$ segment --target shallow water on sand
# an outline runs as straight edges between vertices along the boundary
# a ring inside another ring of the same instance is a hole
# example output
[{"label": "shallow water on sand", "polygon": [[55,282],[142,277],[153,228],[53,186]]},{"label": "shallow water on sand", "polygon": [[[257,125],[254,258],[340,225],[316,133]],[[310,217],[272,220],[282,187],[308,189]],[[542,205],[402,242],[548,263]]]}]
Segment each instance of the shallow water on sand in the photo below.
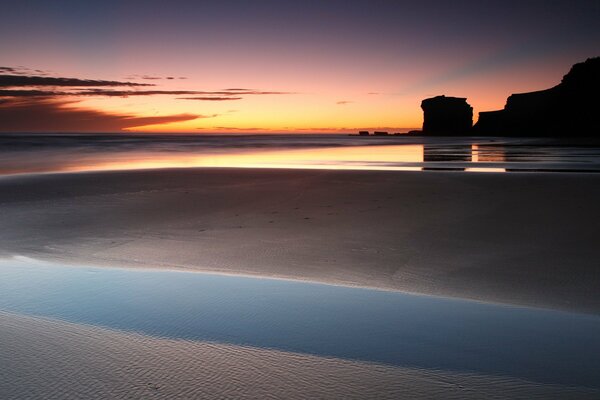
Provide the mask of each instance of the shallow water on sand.
[{"label": "shallow water on sand", "polygon": [[600,388],[600,317],[596,316],[385,291],[293,281],[174,271],[65,266],[18,257],[0,261],[0,310],[27,315],[39,316],[165,338],[216,342],[387,364],[397,366],[509,376],[544,383]]},{"label": "shallow water on sand", "polygon": [[380,137],[354,137],[342,135],[243,135],[239,136],[119,134],[105,135],[49,134],[45,135],[5,134],[0,136],[0,175],[24,173],[90,171],[199,167],[338,169],[397,170],[449,170],[475,172],[554,171],[600,172],[600,143],[590,139],[566,142],[555,139],[478,138],[474,137],[453,138],[384,136]]}]

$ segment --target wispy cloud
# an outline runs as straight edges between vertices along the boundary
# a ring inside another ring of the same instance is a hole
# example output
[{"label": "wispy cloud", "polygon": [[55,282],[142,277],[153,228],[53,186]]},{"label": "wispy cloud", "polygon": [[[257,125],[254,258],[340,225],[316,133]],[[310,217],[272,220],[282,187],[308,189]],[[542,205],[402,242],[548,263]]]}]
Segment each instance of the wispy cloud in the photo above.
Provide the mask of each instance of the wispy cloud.
[{"label": "wispy cloud", "polygon": [[343,100],[341,101],[337,101],[336,104],[339,105],[346,105],[354,102],[352,101]]},{"label": "wispy cloud", "polygon": [[115,90],[96,88],[82,90],[72,91],[40,90],[36,89],[0,89],[0,97],[50,97],[71,96],[76,97],[95,96],[118,97],[141,96],[166,95],[175,95],[179,96],[184,95],[199,96],[201,97],[182,97],[177,99],[192,100],[237,100],[242,99],[241,95],[289,94],[282,92],[245,92],[233,93],[221,91],[206,91],[184,90]]},{"label": "wispy cloud", "polygon": [[[157,84],[104,80],[57,77],[26,75],[18,75],[14,72],[28,71],[11,67],[0,67],[0,97],[16,97],[20,98],[33,97],[62,97],[66,96],[77,97],[97,96],[118,97],[164,95],[183,96],[191,96],[178,98],[184,100],[218,101],[239,100],[244,96],[267,95],[281,95],[294,94],[294,92],[274,91],[240,88],[229,88],[215,91],[197,90],[176,90],[142,89],[137,88],[153,87]],[[166,79],[185,79],[185,77],[177,78],[170,76],[164,78],[150,75],[131,75],[131,79],[155,80]],[[118,89],[119,87],[128,89]]]},{"label": "wispy cloud", "polygon": [[45,76],[50,75],[50,71],[43,70],[39,69],[33,69],[21,66],[15,67],[4,66],[0,66],[0,74],[23,75],[34,75],[41,76],[39,75]]},{"label": "wispy cloud", "polygon": [[163,76],[145,75],[132,75],[125,77],[125,79],[132,80],[176,80],[174,79],[184,80],[188,78],[186,77],[181,77],[167,76],[161,77]]},{"label": "wispy cloud", "polygon": [[222,91],[212,92],[215,94],[243,95],[284,95],[297,94],[297,92],[279,91],[266,91],[250,89],[225,89]]},{"label": "wispy cloud", "polygon": [[[198,115],[194,114],[182,114],[162,116],[144,117],[102,111],[79,106],[78,102],[85,98],[96,97],[156,96],[160,95],[173,96],[180,100],[221,102],[242,100],[245,96],[278,95],[294,94],[293,92],[271,91],[242,88],[230,88],[213,91],[201,90],[162,90],[153,83],[141,83],[128,81],[121,81],[44,76],[44,70],[31,70],[24,67],[5,67],[0,67],[0,131],[23,132],[51,131],[82,132],[121,131],[125,129],[151,125],[192,120],[202,118],[215,118],[221,114]],[[186,79],[185,77],[142,75],[133,75],[126,79],[157,81],[163,79]],[[259,128],[248,128],[247,130],[263,130]],[[221,127],[217,129],[236,129],[228,127]]]},{"label": "wispy cloud", "polygon": [[73,78],[68,78],[40,76],[8,75],[0,75],[0,87],[18,87],[41,86],[77,87],[104,87],[109,86],[113,87],[122,86],[155,86],[150,84],[145,84],[130,82],[111,81],[101,80],[92,80]]},{"label": "wispy cloud", "polygon": [[0,89],[0,97],[59,97],[68,96],[72,97],[93,96],[122,97],[135,96],[164,95],[188,95],[197,94],[203,92],[189,91],[175,91],[153,90],[110,90],[94,88],[85,90],[73,91],[39,90],[37,89]]},{"label": "wispy cloud", "polygon": [[211,118],[217,116],[216,114],[206,116],[191,114],[181,114],[161,116],[144,117],[100,111],[76,106],[77,101],[64,101],[52,99],[5,99],[0,101],[0,131],[7,132],[116,132],[131,128],[157,124],[162,124],[192,120],[199,118]]}]

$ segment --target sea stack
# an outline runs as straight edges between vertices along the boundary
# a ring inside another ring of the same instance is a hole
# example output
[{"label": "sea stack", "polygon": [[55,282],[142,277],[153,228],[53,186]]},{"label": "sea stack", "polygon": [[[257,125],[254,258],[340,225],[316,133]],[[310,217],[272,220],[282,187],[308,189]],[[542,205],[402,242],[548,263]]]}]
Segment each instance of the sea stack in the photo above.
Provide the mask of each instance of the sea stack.
[{"label": "sea stack", "polygon": [[473,120],[473,108],[467,103],[466,98],[448,97],[442,95],[423,100],[421,104],[424,114],[423,133],[431,135],[445,135],[449,136],[458,135],[467,135],[472,128]]}]

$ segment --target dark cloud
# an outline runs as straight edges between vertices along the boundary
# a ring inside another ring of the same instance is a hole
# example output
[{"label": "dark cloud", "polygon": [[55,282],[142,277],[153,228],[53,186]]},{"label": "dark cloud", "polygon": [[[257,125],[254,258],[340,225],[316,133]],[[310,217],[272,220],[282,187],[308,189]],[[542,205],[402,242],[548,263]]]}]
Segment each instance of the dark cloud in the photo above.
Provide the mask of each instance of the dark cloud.
[{"label": "dark cloud", "polygon": [[240,100],[243,98],[241,97],[183,97],[178,99],[185,100],[189,100],[208,101],[225,101]]},{"label": "dark cloud", "polygon": [[176,90],[178,91],[160,90],[112,90],[92,88],[79,91],[57,91],[47,90],[25,89],[0,89],[0,97],[50,97],[73,96],[77,97],[82,96],[97,96],[118,97],[139,96],[162,95],[205,95],[222,94],[219,92],[190,91]]},{"label": "dark cloud", "polygon": [[114,90],[92,89],[81,91],[58,91],[48,90],[26,89],[0,89],[0,97],[63,97],[67,96],[72,97],[97,96],[116,97],[142,96],[161,95],[187,95],[204,94],[204,92],[188,91],[174,91],[152,90],[147,91],[139,90],[134,90],[130,91],[126,90]]},{"label": "dark cloud", "polygon": [[0,74],[21,75],[48,75],[51,72],[38,69],[31,69],[21,66],[16,67],[0,66]]},{"label": "dark cloud", "polygon": [[348,101],[344,100],[342,101],[337,101],[336,104],[339,105],[344,105],[349,104],[354,102],[352,101]]},{"label": "dark cloud", "polygon": [[213,94],[210,92],[179,90],[172,91],[170,90],[119,90],[97,89],[90,89],[84,91],[64,93],[73,96],[99,96],[118,97],[139,96],[162,95],[194,95]]},{"label": "dark cloud", "polygon": [[[117,81],[56,77],[32,75],[33,71],[45,72],[40,70],[31,70],[24,67],[5,67],[0,67],[0,97],[26,98],[32,97],[93,96],[122,97],[134,96],[167,95],[194,96],[181,98],[187,100],[221,101],[241,99],[241,95],[275,95],[292,94],[292,92],[268,91],[240,88],[230,88],[217,91],[177,90],[153,90],[111,89],[121,87],[142,87],[157,86],[154,84],[132,82],[128,81]],[[139,75],[135,74],[126,78],[136,80],[187,79],[183,77],[176,78],[172,76],[163,77],[150,75]],[[21,75],[22,72],[27,72],[27,75]]]},{"label": "dark cloud", "polygon": [[0,66],[0,73],[7,73],[12,74],[17,73],[19,72],[17,68],[9,67],[4,67]]},{"label": "dark cloud", "polygon": [[86,108],[78,108],[75,101],[62,101],[54,99],[37,99],[5,99],[0,102],[0,131],[7,132],[117,132],[129,128],[151,125],[191,120],[198,118],[211,118],[218,114],[207,116],[187,114],[147,117],[139,117],[131,115],[110,113]]},{"label": "dark cloud", "polygon": [[[176,96],[183,100],[206,101],[237,101],[248,95],[275,95],[292,94],[292,92],[266,91],[252,89],[232,88],[215,91],[181,90],[159,90],[146,88],[155,84],[138,83],[127,81],[115,81],[39,76],[45,71],[38,71],[40,75],[33,75],[34,70],[29,70],[22,67],[0,67],[0,132],[117,132],[129,128],[191,120],[199,118],[215,118],[220,114],[201,115],[183,114],[163,116],[145,117],[101,111],[78,106],[78,99],[86,97],[119,97],[165,95]],[[185,77],[162,77],[147,75],[135,75],[127,79],[157,80],[162,79],[185,79]],[[264,130],[260,128],[248,128],[244,130]],[[230,129],[225,126],[217,129]]]},{"label": "dark cloud", "polygon": [[92,88],[75,91],[60,91],[32,89],[0,89],[0,97],[49,97],[72,96],[96,96],[119,97],[138,96],[161,95],[181,95],[202,96],[198,97],[182,98],[188,100],[219,100],[219,96],[224,100],[239,100],[241,95],[275,95],[292,94],[292,92],[249,91],[242,92],[214,91],[176,90],[116,90],[97,88]]},{"label": "dark cloud", "polygon": [[[201,118],[215,118],[221,114],[198,115],[187,114],[147,117],[107,112],[78,106],[79,99],[92,96],[109,97],[148,96],[158,95],[185,96],[178,99],[200,101],[237,101],[248,95],[277,95],[292,94],[292,92],[266,91],[241,88],[231,88],[215,91],[181,90],[157,90],[151,87],[155,84],[130,82],[130,78],[134,80],[186,79],[185,77],[142,75],[133,75],[125,81],[115,81],[44,76],[45,72],[41,70],[33,70],[22,67],[12,67],[2,66],[0,70],[0,132],[117,132],[129,128],[191,120]],[[239,130],[265,130],[260,128],[245,128]],[[236,128],[221,127],[215,129],[228,129],[235,130]]]},{"label": "dark cloud", "polygon": [[138,83],[100,80],[92,80],[73,78],[63,78],[39,76],[7,75],[0,75],[0,87],[18,87],[41,86],[77,87],[95,87],[118,86],[154,86],[149,84],[142,84]]},{"label": "dark cloud", "polygon": [[19,89],[15,90],[11,89],[3,90],[5,89],[0,89],[0,97],[53,97],[57,96],[66,95],[70,93],[64,92],[48,91],[44,90],[24,89]]},{"label": "dark cloud", "polygon": [[[172,91],[164,90],[119,90],[97,89],[91,89],[83,91],[67,93],[76,96],[96,95],[105,96],[132,96],[155,95],[197,95],[215,98],[221,96],[229,98],[233,98],[237,96],[246,95],[276,95],[293,94],[290,92],[260,91],[238,91],[234,92],[226,91],[209,91],[179,90]],[[194,97],[195,98],[185,98],[187,99],[194,100],[199,99]]]}]

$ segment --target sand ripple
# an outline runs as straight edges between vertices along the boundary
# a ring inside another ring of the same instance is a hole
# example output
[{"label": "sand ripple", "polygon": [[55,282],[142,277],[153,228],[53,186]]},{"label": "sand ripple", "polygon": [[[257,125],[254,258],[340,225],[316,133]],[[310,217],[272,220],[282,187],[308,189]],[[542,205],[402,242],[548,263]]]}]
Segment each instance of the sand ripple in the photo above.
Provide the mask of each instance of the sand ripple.
[{"label": "sand ripple", "polygon": [[571,399],[599,398],[600,391],[539,384],[510,378],[391,367],[382,365],[230,345],[162,339],[45,319],[35,318],[0,312],[0,398],[5,399],[150,399],[167,399],[241,398],[245,399],[354,398],[385,398],[504,399]]}]

